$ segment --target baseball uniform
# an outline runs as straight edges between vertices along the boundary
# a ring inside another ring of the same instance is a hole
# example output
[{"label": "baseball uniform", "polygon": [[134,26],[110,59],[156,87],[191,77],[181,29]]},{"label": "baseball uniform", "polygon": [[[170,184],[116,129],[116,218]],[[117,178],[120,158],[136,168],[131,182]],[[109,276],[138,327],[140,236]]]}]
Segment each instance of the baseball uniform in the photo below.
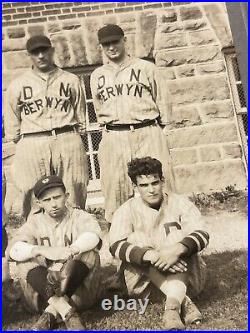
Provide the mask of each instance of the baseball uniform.
[{"label": "baseball uniform", "polygon": [[77,129],[85,127],[85,105],[83,93],[79,79],[74,75],[56,67],[45,76],[32,69],[12,82],[8,87],[4,112],[4,119],[6,138],[17,142],[16,151],[12,168],[14,182],[22,193],[23,199],[23,214],[26,218],[30,210],[32,189],[37,180],[44,175],[56,174],[62,178],[70,194],[69,200],[74,207],[85,208],[86,190],[88,182],[88,172],[87,159],[82,140]]},{"label": "baseball uniform", "polygon": [[196,296],[203,289],[205,281],[205,263],[197,253],[207,246],[209,238],[208,234],[204,229],[204,225],[202,221],[200,211],[188,199],[181,195],[170,193],[172,194],[166,195],[159,211],[148,206],[144,203],[140,197],[131,198],[118,209],[114,214],[110,231],[110,250],[113,256],[120,259],[123,263],[121,267],[124,273],[125,280],[129,294],[140,294],[146,287],[150,281],[144,273],[144,268],[142,264],[142,257],[149,248],[153,248],[160,250],[177,242],[181,243],[188,247],[189,279],[190,288],[189,293]]},{"label": "baseball uniform", "polygon": [[159,124],[166,125],[168,122],[168,117],[171,107],[170,99],[166,88],[164,92],[160,90],[159,80],[156,72],[157,68],[154,64],[147,61],[135,58],[130,58],[126,62],[117,67],[110,62],[96,69],[91,76],[91,87],[94,105],[97,113],[98,121],[104,129],[101,143],[99,149],[99,158],[101,170],[101,179],[102,189],[105,199],[105,218],[110,221],[115,210],[124,202],[129,198],[133,196],[133,186],[127,174],[127,164],[131,159],[149,156],[159,159],[162,163],[168,189],[174,189],[174,179],[171,166],[167,138],[163,133],[162,129]]},{"label": "baseball uniform", "polygon": [[[30,214],[26,223],[17,230],[9,247],[9,249],[18,241],[22,241],[34,245],[40,245],[52,247],[60,246],[67,247],[77,240],[80,235],[85,232],[92,232],[100,236],[101,231],[98,222],[88,213],[78,209],[69,208],[65,217],[60,223],[56,223],[42,211]],[[100,258],[97,250],[95,249],[90,251],[82,253],[77,256],[77,260],[81,260],[89,269],[89,273],[71,297],[79,311],[89,307],[96,302],[100,292]],[[27,276],[33,269],[39,266],[43,266],[49,269],[53,268],[56,262],[41,257],[37,257],[24,262],[17,262],[17,273],[27,302],[30,308],[34,311],[40,311],[39,299],[38,294],[27,282]]]}]

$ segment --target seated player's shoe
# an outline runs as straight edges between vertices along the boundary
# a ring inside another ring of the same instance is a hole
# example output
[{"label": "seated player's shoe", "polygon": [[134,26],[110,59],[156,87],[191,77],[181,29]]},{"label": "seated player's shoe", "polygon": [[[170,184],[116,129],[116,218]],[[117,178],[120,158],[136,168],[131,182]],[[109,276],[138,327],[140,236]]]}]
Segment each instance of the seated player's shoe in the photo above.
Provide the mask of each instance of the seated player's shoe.
[{"label": "seated player's shoe", "polygon": [[65,318],[64,322],[66,326],[67,330],[76,331],[86,330],[86,328],[82,323],[80,317],[76,311],[74,310],[72,311],[70,311],[66,316],[66,320]]},{"label": "seated player's shoe", "polygon": [[186,296],[183,301],[182,306],[182,316],[185,323],[186,324],[195,324],[197,325],[201,323],[202,319],[202,315],[201,313],[197,307],[188,296]]},{"label": "seated player's shoe", "polygon": [[54,315],[48,312],[44,312],[40,317],[36,323],[33,326],[31,330],[34,331],[45,331],[52,330],[56,325],[56,319]]},{"label": "seated player's shoe", "polygon": [[165,310],[164,312],[162,322],[163,320],[163,326],[164,330],[168,331],[173,330],[185,330],[185,327],[180,317],[180,310],[181,306],[179,302],[176,300],[172,298],[168,298],[165,304]]}]

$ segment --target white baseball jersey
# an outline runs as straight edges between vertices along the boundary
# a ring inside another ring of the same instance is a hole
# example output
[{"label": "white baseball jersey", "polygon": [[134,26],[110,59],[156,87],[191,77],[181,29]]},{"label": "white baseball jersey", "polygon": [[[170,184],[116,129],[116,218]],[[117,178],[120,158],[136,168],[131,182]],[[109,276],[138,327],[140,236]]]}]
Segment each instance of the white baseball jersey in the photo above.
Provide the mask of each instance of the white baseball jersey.
[{"label": "white baseball jersey", "polygon": [[12,240],[12,244],[17,241],[24,241],[30,244],[36,245],[53,246],[51,247],[60,246],[69,246],[84,232],[93,232],[100,236],[101,230],[99,225],[95,218],[88,213],[82,210],[78,209],[68,208],[67,213],[62,222],[58,223],[54,223],[56,222],[46,214],[42,212],[34,213],[30,214],[26,223],[18,229]]},{"label": "white baseball jersey", "polygon": [[163,124],[166,124],[171,105],[168,90],[164,84],[164,89],[159,82],[159,77],[156,66],[151,62],[135,58],[131,58],[119,67],[112,65],[111,62],[96,69],[91,76],[91,88],[93,100],[99,123],[102,124],[112,123],[125,124],[133,124],[142,122],[146,120],[151,120],[160,116],[160,119]]},{"label": "white baseball jersey", "polygon": [[31,69],[26,73],[19,77],[10,84],[7,90],[6,103],[4,107],[4,117],[6,137],[11,140],[18,138],[20,134],[41,132],[63,127],[69,125],[76,125],[81,124],[85,125],[85,105],[83,91],[81,87],[80,82],[77,76],[61,69],[57,67],[46,76],[38,73]]},{"label": "white baseball jersey", "polygon": [[151,247],[159,250],[178,242],[184,244],[188,249],[187,255],[191,255],[200,251],[207,246],[209,238],[208,234],[204,229],[204,225],[199,211],[191,201],[181,195],[172,193],[164,196],[164,200],[159,211],[147,206],[140,197],[130,199],[119,208],[114,214],[110,231],[110,237],[111,253],[116,257],[124,261],[134,263],[141,264],[144,253]]}]

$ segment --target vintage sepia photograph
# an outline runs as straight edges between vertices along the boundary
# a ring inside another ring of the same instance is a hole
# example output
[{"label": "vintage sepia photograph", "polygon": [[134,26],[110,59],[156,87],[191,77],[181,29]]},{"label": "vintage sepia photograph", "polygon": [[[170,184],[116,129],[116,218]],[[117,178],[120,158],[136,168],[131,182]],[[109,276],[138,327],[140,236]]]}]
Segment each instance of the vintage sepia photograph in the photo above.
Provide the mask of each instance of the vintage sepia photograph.
[{"label": "vintage sepia photograph", "polygon": [[3,1],[2,6],[2,331],[107,331],[114,330],[137,331],[218,331],[243,331],[248,329],[248,115],[247,109],[248,87],[248,2],[20,2]]}]

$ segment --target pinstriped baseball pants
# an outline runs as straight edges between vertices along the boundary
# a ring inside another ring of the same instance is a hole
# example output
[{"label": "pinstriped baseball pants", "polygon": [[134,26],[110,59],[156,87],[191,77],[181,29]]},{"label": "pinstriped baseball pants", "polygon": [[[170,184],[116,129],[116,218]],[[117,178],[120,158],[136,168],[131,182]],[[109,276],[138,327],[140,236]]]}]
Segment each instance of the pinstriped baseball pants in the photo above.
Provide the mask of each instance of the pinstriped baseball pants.
[{"label": "pinstriped baseball pants", "polygon": [[68,200],[70,205],[84,209],[87,194],[88,174],[88,169],[86,153],[79,133],[61,133],[56,136],[30,136],[22,138],[17,144],[16,151],[12,167],[13,177],[13,181],[22,194],[22,214],[26,219],[31,209],[32,190],[35,184],[42,176],[47,175],[56,174],[62,178],[67,191],[70,195]]},{"label": "pinstriped baseball pants", "polygon": [[105,217],[107,221],[111,222],[113,213],[127,200],[134,195],[133,185],[128,176],[127,164],[131,159],[149,156],[160,160],[163,166],[163,173],[165,178],[166,190],[174,190],[174,177],[170,157],[167,139],[159,125],[152,125],[131,131],[108,131],[104,130],[101,143],[99,149],[99,159],[101,171],[101,182],[102,190],[105,200]]}]

